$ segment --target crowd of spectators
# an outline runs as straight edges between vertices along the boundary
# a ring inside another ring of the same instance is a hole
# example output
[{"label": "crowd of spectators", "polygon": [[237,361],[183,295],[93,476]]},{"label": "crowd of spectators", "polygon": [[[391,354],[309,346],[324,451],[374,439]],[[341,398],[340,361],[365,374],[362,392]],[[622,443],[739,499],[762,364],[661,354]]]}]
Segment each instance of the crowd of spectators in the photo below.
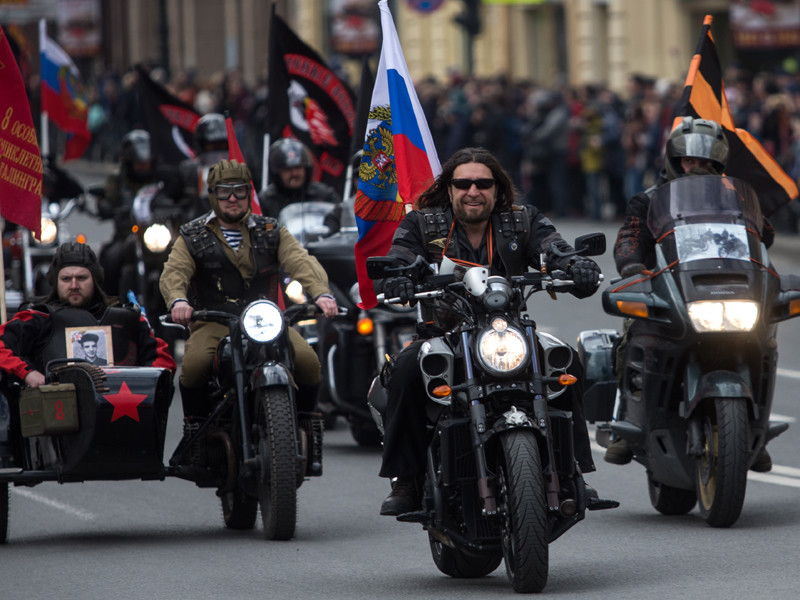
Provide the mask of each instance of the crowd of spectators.
[{"label": "crowd of spectators", "polygon": [[[487,147],[512,174],[524,200],[557,217],[586,217],[597,220],[613,220],[623,215],[628,198],[654,182],[661,169],[663,150],[683,88],[683,83],[636,74],[630,76],[625,92],[617,94],[604,85],[562,86],[546,87],[531,81],[512,81],[504,77],[468,78],[454,72],[443,82],[430,77],[417,82],[417,91],[442,162],[458,148],[473,145]],[[732,68],[725,73],[726,92],[735,124],[753,134],[796,181],[800,173],[800,74],[749,72]],[[261,140],[268,118],[266,81],[249,87],[237,71],[218,74],[203,82],[183,71],[168,79],[163,69],[153,69],[152,76],[201,113],[230,111],[247,160],[260,163]],[[142,126],[140,108],[130,95],[137,75],[133,70],[121,76],[101,75],[90,87],[89,125],[95,137],[86,158],[115,161],[118,141],[130,129]]]}]

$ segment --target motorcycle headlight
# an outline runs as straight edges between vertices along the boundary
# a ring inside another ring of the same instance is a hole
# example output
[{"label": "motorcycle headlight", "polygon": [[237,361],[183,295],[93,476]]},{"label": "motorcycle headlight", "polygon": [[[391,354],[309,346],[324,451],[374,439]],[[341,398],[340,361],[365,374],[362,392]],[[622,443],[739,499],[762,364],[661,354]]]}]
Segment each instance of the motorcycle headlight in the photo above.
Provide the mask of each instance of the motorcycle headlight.
[{"label": "motorcycle headlight", "polygon": [[266,300],[261,300],[252,303],[245,308],[241,318],[243,330],[247,337],[257,343],[265,343],[270,342],[277,338],[283,329],[284,323],[280,310],[274,303]]},{"label": "motorcycle headlight", "polygon": [[759,309],[756,302],[741,300],[727,300],[723,301],[697,301],[687,303],[688,313],[693,326],[697,332],[747,332],[752,330],[758,319]]},{"label": "motorcycle headlight", "polygon": [[169,228],[162,224],[156,223],[147,227],[143,235],[143,240],[146,248],[153,253],[160,253],[167,249],[171,241],[172,237]]},{"label": "motorcycle headlight", "polygon": [[509,326],[505,318],[495,317],[491,322],[489,327],[479,334],[477,341],[477,355],[482,366],[487,370],[495,374],[501,375],[514,373],[526,365],[529,358],[529,349],[523,333],[517,329]]},{"label": "motorcycle headlight", "polygon": [[58,232],[58,228],[55,221],[47,217],[41,217],[41,237],[39,240],[33,235],[34,245],[44,247],[52,245],[57,239]]},{"label": "motorcycle headlight", "polygon": [[285,287],[285,294],[290,300],[296,304],[301,304],[306,302],[307,298],[303,291],[303,288],[299,281],[293,280]]}]

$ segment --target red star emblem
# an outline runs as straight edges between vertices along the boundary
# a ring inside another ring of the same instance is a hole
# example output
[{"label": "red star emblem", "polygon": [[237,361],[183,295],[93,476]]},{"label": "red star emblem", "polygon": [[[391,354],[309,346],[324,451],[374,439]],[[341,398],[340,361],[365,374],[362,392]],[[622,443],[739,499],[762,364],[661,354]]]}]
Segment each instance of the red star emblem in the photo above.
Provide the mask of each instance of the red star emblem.
[{"label": "red star emblem", "polygon": [[108,394],[104,396],[114,407],[113,413],[111,417],[111,422],[126,416],[138,422],[139,422],[139,416],[137,408],[147,396],[147,394],[133,394],[130,390],[126,382],[123,382],[118,393],[114,394]]}]

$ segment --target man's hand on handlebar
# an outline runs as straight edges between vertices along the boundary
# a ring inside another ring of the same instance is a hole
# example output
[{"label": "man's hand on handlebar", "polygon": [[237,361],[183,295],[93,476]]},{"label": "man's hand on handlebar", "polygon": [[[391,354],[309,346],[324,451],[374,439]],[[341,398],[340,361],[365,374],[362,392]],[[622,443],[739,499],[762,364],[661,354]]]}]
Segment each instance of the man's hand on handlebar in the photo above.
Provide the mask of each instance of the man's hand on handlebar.
[{"label": "man's hand on handlebar", "polygon": [[337,316],[338,312],[338,306],[335,299],[327,295],[322,295],[316,298],[315,303],[325,316],[326,317],[331,318]]},{"label": "man's hand on handlebar", "polygon": [[181,325],[186,326],[190,323],[193,311],[193,309],[187,301],[179,300],[173,304],[170,314],[173,322]]}]

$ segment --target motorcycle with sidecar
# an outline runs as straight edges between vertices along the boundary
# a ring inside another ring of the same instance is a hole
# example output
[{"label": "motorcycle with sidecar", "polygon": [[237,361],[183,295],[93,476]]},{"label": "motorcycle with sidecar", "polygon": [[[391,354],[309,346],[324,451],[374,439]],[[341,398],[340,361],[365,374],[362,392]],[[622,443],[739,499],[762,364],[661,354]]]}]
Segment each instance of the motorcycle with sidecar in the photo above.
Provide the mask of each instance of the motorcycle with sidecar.
[{"label": "motorcycle with sidecar", "polygon": [[8,541],[9,485],[31,486],[50,481],[61,483],[103,480],[160,480],[175,476],[193,482],[200,488],[215,488],[221,503],[225,525],[232,529],[253,529],[260,509],[266,539],[285,540],[294,536],[297,512],[297,490],[307,477],[322,475],[322,415],[297,411],[292,374],[292,357],[287,331],[293,321],[314,308],[299,304],[282,314],[276,305],[263,299],[249,304],[240,316],[217,311],[195,311],[193,319],[227,324],[231,334],[220,340],[214,360],[214,378],[210,384],[213,409],[188,440],[182,440],[165,466],[163,456],[168,413],[174,389],[170,370],[148,367],[96,366],[79,359],[56,359],[45,368],[46,385],[23,389],[19,383],[3,377],[0,387],[0,544]]}]

